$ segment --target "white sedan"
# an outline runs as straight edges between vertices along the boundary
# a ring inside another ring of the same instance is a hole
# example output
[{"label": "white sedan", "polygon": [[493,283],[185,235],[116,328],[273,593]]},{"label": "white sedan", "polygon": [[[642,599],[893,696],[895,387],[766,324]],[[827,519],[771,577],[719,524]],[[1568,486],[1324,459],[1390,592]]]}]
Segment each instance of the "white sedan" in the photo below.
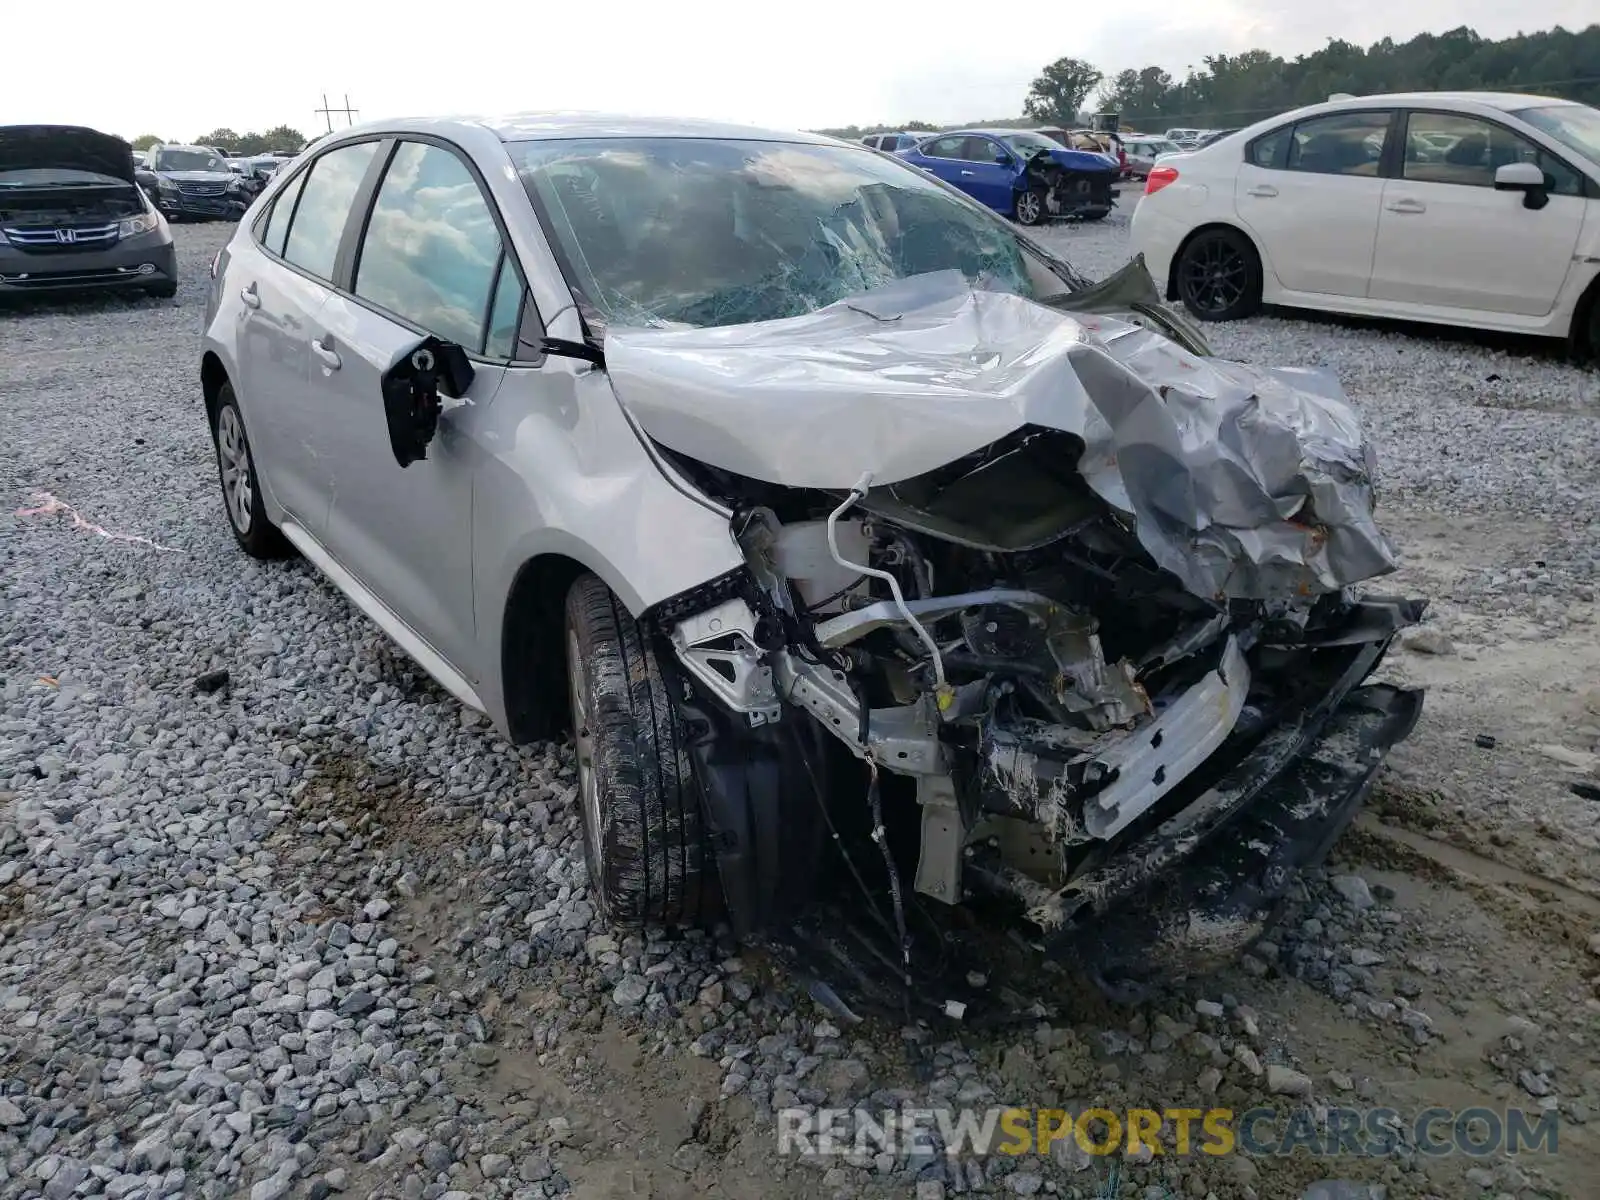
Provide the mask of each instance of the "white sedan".
[{"label": "white sedan", "polygon": [[1379,95],[1316,104],[1251,126],[1200,150],[1163,156],[1152,169],[1131,224],[1133,242],[1160,287],[1202,320],[1231,320],[1252,314],[1264,303],[1563,337],[1600,355],[1600,111],[1585,105],[1536,96],[1464,92]]}]

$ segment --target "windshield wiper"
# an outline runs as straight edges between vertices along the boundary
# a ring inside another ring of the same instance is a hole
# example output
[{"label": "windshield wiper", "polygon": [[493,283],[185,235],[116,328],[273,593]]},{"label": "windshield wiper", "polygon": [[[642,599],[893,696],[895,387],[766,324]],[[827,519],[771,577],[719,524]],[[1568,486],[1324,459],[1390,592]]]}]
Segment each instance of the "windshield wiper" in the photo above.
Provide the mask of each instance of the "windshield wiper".
[{"label": "windshield wiper", "polygon": [[602,368],[606,364],[602,345],[592,338],[587,337],[582,341],[550,337],[546,336],[539,339],[539,348],[542,353],[585,361]]}]

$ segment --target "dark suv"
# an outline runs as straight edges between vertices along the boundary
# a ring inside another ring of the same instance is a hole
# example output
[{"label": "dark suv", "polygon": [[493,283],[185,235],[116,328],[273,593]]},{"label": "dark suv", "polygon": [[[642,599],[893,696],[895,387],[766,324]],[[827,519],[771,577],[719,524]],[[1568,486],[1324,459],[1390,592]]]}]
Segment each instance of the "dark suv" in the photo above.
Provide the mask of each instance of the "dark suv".
[{"label": "dark suv", "polygon": [[169,219],[180,220],[239,219],[247,208],[249,199],[238,176],[218,153],[206,146],[156,145],[146,153],[145,167],[140,180],[159,208]]},{"label": "dark suv", "polygon": [[0,294],[100,287],[141,288],[155,296],[174,296],[177,286],[175,255],[170,228],[135,182],[132,152],[124,140],[80,126],[21,125],[0,127]]}]

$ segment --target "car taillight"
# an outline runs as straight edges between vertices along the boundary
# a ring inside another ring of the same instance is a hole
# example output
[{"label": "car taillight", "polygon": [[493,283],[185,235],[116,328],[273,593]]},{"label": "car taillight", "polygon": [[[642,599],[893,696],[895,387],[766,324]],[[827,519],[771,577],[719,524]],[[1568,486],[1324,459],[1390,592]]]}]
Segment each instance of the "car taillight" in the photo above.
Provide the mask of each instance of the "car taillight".
[{"label": "car taillight", "polygon": [[1146,179],[1145,195],[1151,195],[1177,180],[1179,175],[1177,168],[1168,166],[1156,166],[1151,168]]}]

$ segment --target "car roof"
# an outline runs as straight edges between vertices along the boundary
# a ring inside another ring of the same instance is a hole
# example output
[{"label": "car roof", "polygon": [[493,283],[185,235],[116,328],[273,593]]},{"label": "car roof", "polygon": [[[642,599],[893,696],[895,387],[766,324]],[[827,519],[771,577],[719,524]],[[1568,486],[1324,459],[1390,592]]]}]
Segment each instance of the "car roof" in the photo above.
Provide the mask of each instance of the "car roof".
[{"label": "car roof", "polygon": [[470,128],[486,130],[505,143],[540,140],[683,137],[860,146],[855,143],[813,133],[771,129],[710,120],[652,117],[582,111],[558,110],[491,115],[462,115],[432,118],[403,118],[366,122],[338,132],[339,139],[365,133],[402,132],[429,133],[448,138]]},{"label": "car roof", "polygon": [[1443,104],[1450,105],[1479,106],[1507,111],[1530,107],[1578,105],[1578,102],[1540,95],[1503,92],[1474,91],[1413,91],[1348,97],[1318,105],[1329,109],[1369,107],[1375,105],[1391,106],[1402,105],[1421,106]]}]

